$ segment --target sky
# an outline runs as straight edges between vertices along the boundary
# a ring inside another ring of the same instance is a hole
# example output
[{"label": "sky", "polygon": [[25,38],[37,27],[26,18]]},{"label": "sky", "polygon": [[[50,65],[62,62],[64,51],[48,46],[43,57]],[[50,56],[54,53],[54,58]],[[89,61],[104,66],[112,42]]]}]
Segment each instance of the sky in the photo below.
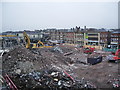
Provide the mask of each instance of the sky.
[{"label": "sky", "polygon": [[104,2],[105,0],[102,2],[94,2],[96,1],[90,2],[79,2],[75,0],[73,3],[73,1],[69,1],[63,2],[65,1],[59,2],[55,2],[54,0],[51,2],[46,1],[38,2],[35,0],[37,2],[27,2],[29,1],[23,2],[25,1],[20,2],[16,2],[13,0],[10,1],[6,0],[1,3],[0,4],[0,24],[1,22],[0,28],[1,31],[13,30],[11,31],[20,30],[29,30],[53,28],[71,28],[77,26],[85,27],[83,26],[98,28],[118,28],[118,2],[107,2],[109,1]]}]

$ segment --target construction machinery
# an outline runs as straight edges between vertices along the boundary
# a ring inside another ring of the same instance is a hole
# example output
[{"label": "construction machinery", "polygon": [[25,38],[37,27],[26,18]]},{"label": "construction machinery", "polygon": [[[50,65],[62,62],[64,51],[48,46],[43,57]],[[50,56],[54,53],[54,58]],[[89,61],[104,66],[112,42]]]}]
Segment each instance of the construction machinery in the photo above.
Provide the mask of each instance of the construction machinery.
[{"label": "construction machinery", "polygon": [[51,46],[44,46],[46,45],[42,44],[44,43],[39,40],[37,43],[32,42],[34,43],[31,42],[29,37],[26,32],[23,32],[23,34],[25,42],[25,47],[28,48],[45,48],[43,47],[48,48],[53,47]]},{"label": "construction machinery", "polygon": [[118,49],[115,54],[113,58],[113,60],[118,61],[116,60],[120,60],[120,49]]},{"label": "construction machinery", "polygon": [[107,59],[110,61],[113,61],[118,62],[119,59],[120,61],[120,49],[119,49],[114,53],[112,53],[113,55],[107,57],[111,57]]},{"label": "construction machinery", "polygon": [[91,54],[95,49],[96,48],[86,47],[88,48],[84,48],[84,53],[89,54]]},{"label": "construction machinery", "polygon": [[0,35],[0,37],[18,37],[15,35]]}]

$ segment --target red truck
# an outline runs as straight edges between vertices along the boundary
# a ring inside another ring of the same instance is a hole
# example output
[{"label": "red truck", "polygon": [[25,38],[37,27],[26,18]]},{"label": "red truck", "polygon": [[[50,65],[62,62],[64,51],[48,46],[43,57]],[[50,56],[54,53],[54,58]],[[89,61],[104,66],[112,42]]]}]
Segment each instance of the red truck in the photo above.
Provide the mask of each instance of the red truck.
[{"label": "red truck", "polygon": [[88,48],[84,48],[84,53],[89,54],[91,54],[95,49],[96,48],[86,47]]}]

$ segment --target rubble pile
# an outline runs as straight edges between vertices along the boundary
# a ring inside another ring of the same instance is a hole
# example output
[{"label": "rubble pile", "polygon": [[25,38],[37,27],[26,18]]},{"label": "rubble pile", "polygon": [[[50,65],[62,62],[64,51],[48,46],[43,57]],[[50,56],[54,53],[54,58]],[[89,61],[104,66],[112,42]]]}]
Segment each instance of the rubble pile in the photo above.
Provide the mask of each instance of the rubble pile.
[{"label": "rubble pile", "polygon": [[[111,54],[101,51],[96,51],[91,54],[84,54],[83,52],[83,48],[79,48],[63,45],[58,45],[60,46],[55,46],[51,48],[45,48],[29,49],[25,49],[27,48],[21,46],[17,46],[13,49],[8,52],[5,53],[2,57],[2,72],[3,76],[7,73],[11,78],[17,87],[21,90],[26,90],[26,88],[34,89],[41,88],[41,90],[47,89],[54,90],[60,90],[58,89],[65,90],[75,90],[75,89],[79,90],[79,88],[99,88],[103,87],[108,88],[118,88],[120,87],[119,82],[120,84],[120,79],[116,79],[118,74],[118,64],[114,63],[108,63],[107,59],[107,55]],[[116,78],[112,81],[109,77],[110,74],[113,78]],[[88,64],[88,58],[90,58],[89,62],[92,64]],[[93,84],[90,83],[92,82]]]},{"label": "rubble pile", "polygon": [[78,90],[82,88],[95,88],[95,86],[88,81],[87,81],[83,79],[79,80],[75,80],[68,75],[70,74],[65,74],[68,72],[61,72],[56,70],[50,69],[51,70],[46,70],[39,72],[31,72],[27,74],[25,74],[17,75],[12,78],[15,83],[16,83],[17,87],[21,90],[32,89],[32,90],[36,89],[47,90]]},{"label": "rubble pile", "polygon": [[4,71],[11,73],[26,73],[31,72],[35,70],[39,70],[52,67],[54,65],[58,65],[58,66],[62,64],[63,65],[67,65],[67,62],[66,61],[70,58],[64,57],[60,54],[59,55],[54,53],[55,52],[50,51],[50,49],[44,48],[37,49],[31,50],[29,50],[23,47],[19,46],[15,48],[3,56],[2,60],[3,70]]},{"label": "rubble pile", "polygon": [[69,45],[65,45],[64,44],[57,46],[58,47],[65,53],[77,50],[75,48],[75,47]]},{"label": "rubble pile", "polygon": [[113,85],[111,86],[114,88],[120,88],[120,78],[113,78],[112,80],[112,78],[108,80],[107,84]]},{"label": "rubble pile", "polygon": [[63,64],[67,65],[67,60],[71,58],[65,57],[64,58],[63,53],[61,53],[62,51],[62,49],[61,49],[57,47],[58,48],[54,47],[56,48],[44,48],[31,50],[33,53],[38,55],[42,57],[44,57],[45,60],[50,63],[55,64],[55,65],[59,63],[59,64]]},{"label": "rubble pile", "polygon": [[[62,54],[63,56],[68,58],[69,59],[65,60],[71,64],[74,64],[72,63],[77,64],[87,64],[87,59],[88,55],[83,53],[83,48],[78,48],[68,45],[60,45],[56,47],[63,52]],[[55,54],[58,54],[57,51],[54,51]],[[59,51],[59,53],[60,53],[60,52]]]}]

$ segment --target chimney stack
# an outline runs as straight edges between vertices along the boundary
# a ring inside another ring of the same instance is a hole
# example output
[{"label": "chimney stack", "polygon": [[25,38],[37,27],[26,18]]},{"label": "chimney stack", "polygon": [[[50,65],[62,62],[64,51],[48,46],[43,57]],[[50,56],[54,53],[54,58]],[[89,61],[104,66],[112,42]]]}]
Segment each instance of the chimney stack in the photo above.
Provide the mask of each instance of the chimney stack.
[{"label": "chimney stack", "polygon": [[86,26],[84,26],[84,30],[86,30]]}]

